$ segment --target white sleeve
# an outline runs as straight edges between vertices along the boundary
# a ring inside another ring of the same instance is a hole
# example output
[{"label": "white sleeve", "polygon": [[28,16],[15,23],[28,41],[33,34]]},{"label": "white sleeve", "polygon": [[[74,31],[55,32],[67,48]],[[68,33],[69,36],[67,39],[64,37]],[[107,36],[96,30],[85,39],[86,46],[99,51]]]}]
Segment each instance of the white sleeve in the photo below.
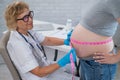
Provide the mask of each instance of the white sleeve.
[{"label": "white sleeve", "polygon": [[32,31],[29,31],[33,34],[31,35],[34,36],[35,40],[36,40],[40,43],[44,41],[45,37],[43,34],[37,31],[30,30]]},{"label": "white sleeve", "polygon": [[43,33],[40,33],[36,32],[35,35],[35,36],[40,43],[44,41],[45,37],[45,36],[41,34]]},{"label": "white sleeve", "polygon": [[38,66],[39,66],[39,65],[36,60],[33,54],[32,55],[32,50],[31,49],[27,43],[23,43],[23,42],[18,41],[13,43],[11,42],[12,43],[8,43],[7,48],[11,58],[17,68],[20,72],[25,73],[30,71]]}]

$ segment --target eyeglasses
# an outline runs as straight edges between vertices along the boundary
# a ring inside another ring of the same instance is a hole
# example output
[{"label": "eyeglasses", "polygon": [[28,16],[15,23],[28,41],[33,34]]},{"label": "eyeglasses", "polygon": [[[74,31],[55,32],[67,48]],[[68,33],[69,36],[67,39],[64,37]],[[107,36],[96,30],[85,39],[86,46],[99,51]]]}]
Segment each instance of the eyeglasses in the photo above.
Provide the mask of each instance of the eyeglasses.
[{"label": "eyeglasses", "polygon": [[29,14],[24,16],[23,18],[17,19],[17,22],[19,20],[23,20],[24,22],[28,22],[29,21],[29,17],[32,18],[33,18],[34,14],[34,12],[33,11],[29,11]]}]

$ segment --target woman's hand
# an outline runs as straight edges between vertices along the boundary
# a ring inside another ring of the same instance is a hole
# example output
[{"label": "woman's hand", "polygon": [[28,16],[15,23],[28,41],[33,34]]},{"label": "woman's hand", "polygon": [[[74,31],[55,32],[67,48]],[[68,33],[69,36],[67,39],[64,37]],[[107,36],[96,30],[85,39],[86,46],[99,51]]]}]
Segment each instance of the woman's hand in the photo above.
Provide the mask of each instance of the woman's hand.
[{"label": "woman's hand", "polygon": [[95,58],[95,62],[98,62],[102,64],[114,64],[118,62],[119,60],[119,56],[118,58],[117,54],[112,54],[114,53],[110,54],[112,53],[95,53],[93,57],[94,60]]}]

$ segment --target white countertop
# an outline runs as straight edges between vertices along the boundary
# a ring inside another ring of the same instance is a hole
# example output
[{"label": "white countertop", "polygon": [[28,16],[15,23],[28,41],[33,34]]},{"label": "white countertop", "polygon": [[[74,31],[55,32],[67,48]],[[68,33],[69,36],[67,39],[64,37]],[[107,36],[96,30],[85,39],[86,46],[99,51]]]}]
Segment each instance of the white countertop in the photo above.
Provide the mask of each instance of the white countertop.
[{"label": "white countertop", "polygon": [[[66,39],[67,35],[67,30],[66,32],[65,27],[67,26],[63,25],[52,23],[42,21],[34,20],[33,24],[36,26],[36,24],[38,28],[41,24],[49,24],[47,26],[50,24],[51,27],[51,23],[54,28],[53,30],[42,30],[44,31],[37,29],[39,30],[35,29],[44,35],[47,36],[55,37],[59,38]],[[59,46],[46,46],[53,49],[56,49],[60,51],[68,52],[70,50],[70,46],[63,45]],[[37,27],[33,28],[33,31],[35,28]],[[59,30],[59,28],[60,28],[60,29]],[[62,29],[61,30],[61,28],[62,28]]]}]

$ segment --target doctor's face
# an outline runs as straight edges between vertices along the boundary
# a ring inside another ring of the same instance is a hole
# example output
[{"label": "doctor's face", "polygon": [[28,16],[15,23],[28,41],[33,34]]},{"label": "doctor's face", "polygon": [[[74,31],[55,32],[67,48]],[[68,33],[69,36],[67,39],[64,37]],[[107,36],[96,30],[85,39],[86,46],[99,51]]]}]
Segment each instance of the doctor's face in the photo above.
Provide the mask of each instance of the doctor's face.
[{"label": "doctor's face", "polygon": [[23,13],[20,14],[17,18],[17,30],[20,31],[27,31],[33,28],[33,11],[29,11],[28,9],[24,9]]}]

